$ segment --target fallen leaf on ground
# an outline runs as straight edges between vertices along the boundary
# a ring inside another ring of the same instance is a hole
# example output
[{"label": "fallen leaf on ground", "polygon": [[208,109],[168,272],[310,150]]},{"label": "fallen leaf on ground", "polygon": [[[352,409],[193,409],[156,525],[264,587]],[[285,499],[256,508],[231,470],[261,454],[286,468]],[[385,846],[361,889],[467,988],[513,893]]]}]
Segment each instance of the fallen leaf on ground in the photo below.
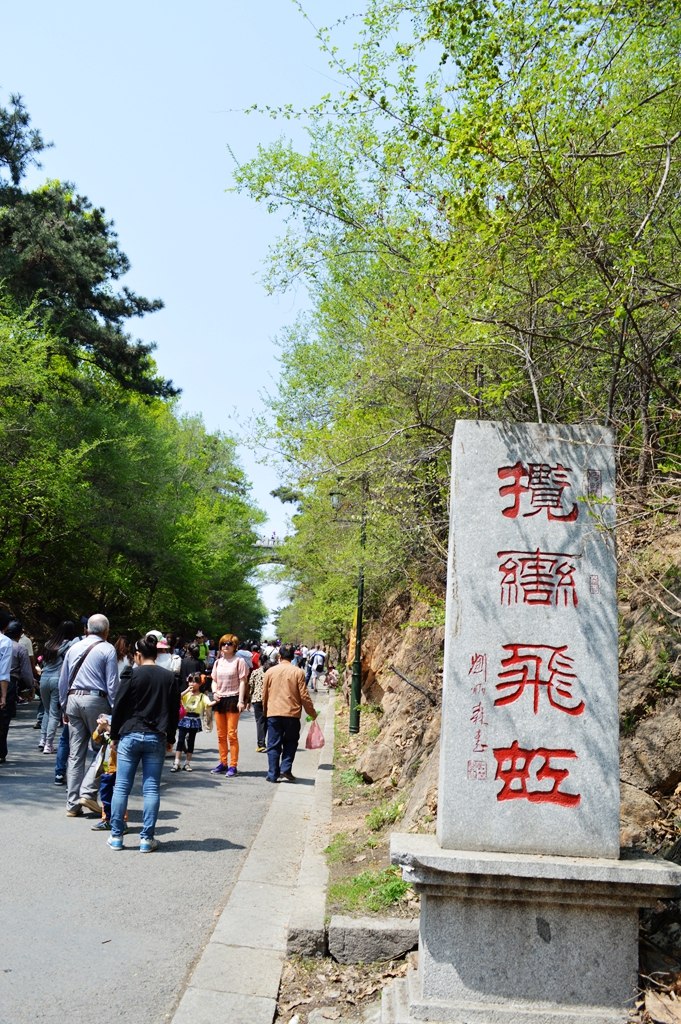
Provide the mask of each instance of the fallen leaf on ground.
[{"label": "fallen leaf on ground", "polygon": [[645,995],[645,1009],[652,1019],[660,1024],[681,1024],[681,1005],[667,997],[658,994],[648,990]]},{"label": "fallen leaf on ground", "polygon": [[326,1019],[332,1020],[336,1020],[340,1018],[341,1014],[339,1010],[331,1009],[322,1009],[322,1016]]},{"label": "fallen leaf on ground", "polygon": [[308,997],[310,998],[298,999],[293,1001],[281,1007],[284,1012],[288,1012],[295,1007],[307,1004],[311,1002],[313,997]]}]

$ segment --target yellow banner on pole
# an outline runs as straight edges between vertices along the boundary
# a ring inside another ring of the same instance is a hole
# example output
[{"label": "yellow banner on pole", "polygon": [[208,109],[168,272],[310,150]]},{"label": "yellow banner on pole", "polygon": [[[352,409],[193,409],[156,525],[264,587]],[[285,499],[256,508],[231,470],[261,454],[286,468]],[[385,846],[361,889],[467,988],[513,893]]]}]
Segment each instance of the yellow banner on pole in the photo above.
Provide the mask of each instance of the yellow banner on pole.
[{"label": "yellow banner on pole", "polygon": [[353,663],[355,655],[356,634],[357,618],[357,609],[355,609],[352,626],[349,637],[348,644],[347,664],[349,665]]}]

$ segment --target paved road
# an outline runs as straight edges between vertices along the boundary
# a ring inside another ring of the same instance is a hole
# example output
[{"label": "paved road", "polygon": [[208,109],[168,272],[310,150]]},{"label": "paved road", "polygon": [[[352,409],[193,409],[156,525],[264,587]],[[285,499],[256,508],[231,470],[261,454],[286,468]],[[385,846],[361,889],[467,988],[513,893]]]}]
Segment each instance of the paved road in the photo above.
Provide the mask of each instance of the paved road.
[{"label": "paved road", "polygon": [[118,854],[107,848],[105,835],[90,831],[96,817],[66,818],[64,788],[54,786],[54,757],[38,752],[34,710],[22,708],[10,729],[8,762],[0,770],[0,1024],[25,1024],[29,1022],[162,1024],[170,1019],[194,964],[212,931],[276,789],[265,781],[265,754],[255,754],[255,726],[252,713],[243,714],[240,725],[240,775],[234,779],[212,777],[207,772],[217,761],[216,733],[197,737],[194,773],[169,774],[170,758],[165,766],[157,837],[162,844],[159,852],[144,856],[138,852],[142,799],[139,773],[131,799],[129,848]]}]

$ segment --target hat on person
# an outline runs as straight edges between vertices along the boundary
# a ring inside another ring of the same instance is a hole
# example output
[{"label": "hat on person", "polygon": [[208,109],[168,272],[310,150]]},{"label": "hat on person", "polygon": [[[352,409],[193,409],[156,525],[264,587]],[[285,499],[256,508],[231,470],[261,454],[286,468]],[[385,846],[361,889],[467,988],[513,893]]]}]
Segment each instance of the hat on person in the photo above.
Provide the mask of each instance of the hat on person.
[{"label": "hat on person", "polygon": [[204,637],[204,633],[200,630],[198,630],[196,634],[196,637],[200,637],[202,638]]},{"label": "hat on person", "polygon": [[156,630],[149,630],[146,635],[154,635],[157,639],[157,650],[169,650],[170,648],[168,643],[165,637],[160,631]]}]

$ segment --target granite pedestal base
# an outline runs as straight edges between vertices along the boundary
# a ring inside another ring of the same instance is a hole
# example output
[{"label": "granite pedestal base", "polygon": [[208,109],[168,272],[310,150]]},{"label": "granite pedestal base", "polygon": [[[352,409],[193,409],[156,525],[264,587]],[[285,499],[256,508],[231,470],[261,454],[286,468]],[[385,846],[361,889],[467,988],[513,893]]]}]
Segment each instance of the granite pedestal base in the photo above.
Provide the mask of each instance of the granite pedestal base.
[{"label": "granite pedestal base", "polygon": [[636,988],[638,964],[638,907],[653,906],[658,899],[674,896],[681,883],[681,867],[657,858],[621,860],[442,850],[434,836],[392,835],[391,861],[402,866],[404,876],[421,896],[418,972],[412,972],[408,979],[383,992],[383,1024],[414,1024],[419,1021],[477,1024],[619,1024],[628,1019]]}]

